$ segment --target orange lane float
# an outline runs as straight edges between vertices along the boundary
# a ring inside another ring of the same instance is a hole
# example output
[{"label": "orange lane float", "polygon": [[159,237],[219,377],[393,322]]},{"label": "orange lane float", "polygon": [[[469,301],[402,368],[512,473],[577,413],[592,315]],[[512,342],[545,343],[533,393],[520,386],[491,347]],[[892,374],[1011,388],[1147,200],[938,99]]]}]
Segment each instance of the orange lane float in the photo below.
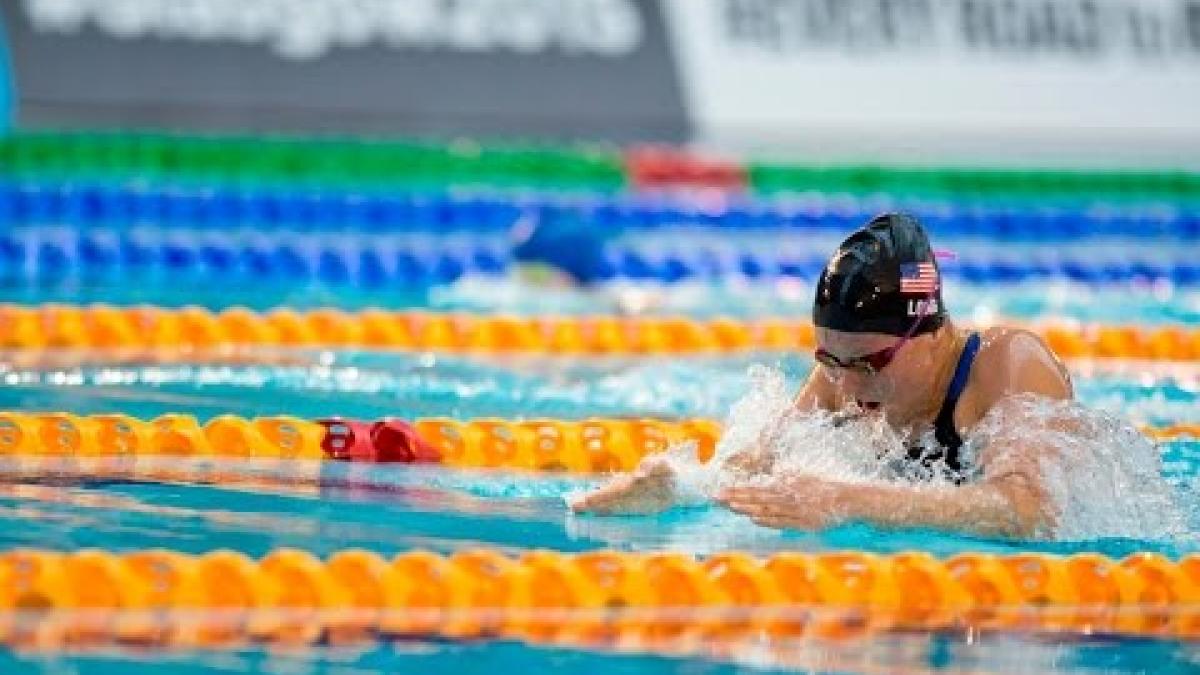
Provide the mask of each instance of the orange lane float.
[{"label": "orange lane float", "polygon": [[[0,304],[0,349],[25,351],[126,348],[193,351],[245,347],[357,347],[480,353],[514,352],[607,355],[723,353],[753,350],[812,350],[815,332],[810,322],[783,318],[741,320],[728,318],[698,319],[684,317],[538,316],[481,315],[368,309],[353,313],[329,308],[304,311],[282,308],[261,313],[237,306],[217,312],[200,307],[166,308],[147,306],[72,305],[52,304],[33,306]],[[1184,361],[1200,361],[1200,329],[1180,326],[1062,325],[1029,325],[1062,357]]]},{"label": "orange lane float", "polygon": [[[293,461],[344,460],[349,462],[439,464],[454,467],[502,468],[544,472],[602,473],[633,470],[643,458],[681,443],[690,443],[699,461],[706,462],[713,457],[722,428],[717,421],[699,418],[667,421],[645,418],[587,418],[580,420],[482,418],[464,421],[447,418],[423,418],[410,422],[391,417],[370,422],[333,418],[311,421],[289,416],[249,418],[222,414],[203,423],[190,414],[166,414],[148,421],[120,414],[77,415],[57,412],[39,413],[0,411],[0,460],[82,460],[119,472],[137,458],[166,458]],[[1200,439],[1200,424],[1178,424],[1141,429],[1153,440]]]},{"label": "orange lane float", "polygon": [[417,550],[389,558],[370,551],[344,550],[321,559],[303,551],[280,548],[257,560],[225,549],[197,555],[158,550],[117,553],[91,549],[66,553],[21,549],[0,553],[0,642],[12,646],[40,648],[76,647],[106,643],[217,648],[256,642],[294,645],[394,637],[507,638],[529,641],[670,650],[674,645],[804,637],[839,640],[899,630],[957,630],[1119,634],[1200,640],[1195,608],[1200,599],[1196,555],[1174,561],[1146,552],[1115,561],[1092,553],[1062,557],[1033,553],[1006,556],[966,552],[941,561],[921,551],[884,555],[857,552],[781,553],[763,559],[732,551],[700,559],[681,554],[602,551],[575,554],[533,550],[515,557],[487,549],[466,549],[449,556]]},{"label": "orange lane float", "polygon": [[272,416],[249,419],[231,415],[216,416],[202,425],[192,414],[166,414],[151,420],[108,414],[85,416],[62,413],[29,413],[0,411],[0,458],[102,458],[110,462],[141,457],[172,457],[198,459],[340,460],[373,463],[416,463],[455,466],[591,473],[633,470],[645,455],[662,451],[676,443],[692,443],[701,462],[713,457],[721,425],[706,419],[671,421],[637,418],[624,419],[594,418],[573,421],[545,419],[509,420],[490,418],[462,421],[445,418],[426,418],[408,422],[391,417],[371,422],[333,418],[311,421],[288,416]]}]

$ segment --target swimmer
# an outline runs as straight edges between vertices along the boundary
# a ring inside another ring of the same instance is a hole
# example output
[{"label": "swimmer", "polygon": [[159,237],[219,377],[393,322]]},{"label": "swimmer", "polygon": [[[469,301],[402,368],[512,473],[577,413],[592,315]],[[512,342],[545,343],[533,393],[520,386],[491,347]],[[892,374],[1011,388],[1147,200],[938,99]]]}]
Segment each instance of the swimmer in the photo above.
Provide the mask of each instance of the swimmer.
[{"label": "swimmer", "polygon": [[[1039,337],[1025,330],[993,328],[977,332],[957,328],[944,310],[940,269],[925,231],[915,219],[898,213],[879,216],[841,243],[820,276],[812,311],[816,332],[815,366],[786,415],[825,410],[845,420],[861,417],[879,419],[913,443],[902,461],[916,467],[942,466],[953,479],[943,484],[916,481],[863,484],[838,482],[806,475],[773,473],[771,425],[755,445],[727,456],[724,467],[742,476],[770,476],[772,483],[726,488],[717,497],[722,504],[764,526],[785,529],[822,529],[853,520],[885,527],[926,527],[992,536],[1029,537],[1053,527],[1055,517],[1039,465],[1039,457],[1055,451],[1032,440],[1022,447],[983,447],[972,453],[963,452],[965,441],[988,412],[1007,408],[1022,393],[1059,401],[1073,399],[1072,383],[1064,366]],[[577,511],[601,514],[651,513],[671,507],[676,500],[673,468],[660,457],[650,457],[634,472],[587,494],[572,505]],[[916,443],[916,439],[932,431],[936,444]]]},{"label": "swimmer", "polygon": [[622,232],[614,227],[600,227],[589,220],[568,213],[551,217],[530,215],[520,219],[510,231],[512,271],[508,281],[491,278],[464,278],[446,290],[435,292],[436,300],[452,307],[495,310],[496,306],[538,307],[542,311],[547,306],[566,313],[617,313],[628,316],[644,313],[661,306],[661,294],[651,289],[612,284],[612,264],[608,258],[608,244]]},{"label": "swimmer", "polygon": [[605,231],[591,223],[573,219],[557,218],[549,222],[534,218],[522,218],[511,232],[514,245],[512,251],[517,277],[525,283],[542,286],[587,288],[595,286],[606,278],[605,246],[615,232]]}]

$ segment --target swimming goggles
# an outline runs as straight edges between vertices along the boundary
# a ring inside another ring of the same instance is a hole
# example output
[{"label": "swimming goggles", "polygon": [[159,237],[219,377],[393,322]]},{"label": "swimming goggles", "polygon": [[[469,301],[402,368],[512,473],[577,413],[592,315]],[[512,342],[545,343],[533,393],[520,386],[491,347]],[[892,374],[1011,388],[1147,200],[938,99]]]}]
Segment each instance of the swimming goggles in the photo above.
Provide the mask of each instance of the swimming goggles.
[{"label": "swimming goggles", "polygon": [[919,326],[929,314],[929,310],[935,297],[935,293],[931,293],[921,304],[921,308],[918,316],[906,334],[889,347],[875,352],[843,360],[818,346],[813,357],[824,366],[829,368],[850,370],[867,375],[875,375],[890,365],[901,348],[914,337]]}]

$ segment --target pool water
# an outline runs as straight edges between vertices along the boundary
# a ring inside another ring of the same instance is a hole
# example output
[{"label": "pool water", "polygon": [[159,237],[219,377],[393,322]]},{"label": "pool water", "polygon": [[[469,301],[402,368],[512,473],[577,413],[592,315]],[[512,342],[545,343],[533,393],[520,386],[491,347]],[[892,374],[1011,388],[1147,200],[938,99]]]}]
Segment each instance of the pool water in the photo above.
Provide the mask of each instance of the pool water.
[{"label": "pool water", "polygon": [[1151,672],[1171,675],[1195,672],[1199,658],[1193,647],[1147,640],[1080,639],[1065,643],[986,637],[971,641],[939,635],[909,635],[884,638],[865,645],[856,641],[852,646],[801,646],[775,664],[763,653],[750,652],[719,661],[673,656],[638,654],[605,654],[602,658],[591,652],[557,648],[532,649],[512,642],[460,643],[408,642],[373,646],[366,649],[315,648],[302,654],[251,650],[213,653],[155,653],[121,652],[19,657],[0,653],[0,666],[5,672],[36,671],[187,674],[216,672],[347,673],[395,672],[401,668],[422,672],[453,672],[471,675],[504,672],[570,672],[628,674],[682,672],[706,675],[801,672],[826,673],[868,672],[1077,673]]},{"label": "pool water", "polygon": [[[37,284],[0,278],[0,300],[24,304],[47,302],[161,305],[171,307],[194,305],[219,310],[236,304],[260,311],[282,306],[300,309],[333,306],[348,310],[376,307],[443,311],[581,315],[626,310],[638,299],[648,300],[641,313],[711,317],[808,316],[813,284],[803,280],[749,281],[700,281],[666,284],[615,282],[587,295],[572,290],[536,289],[500,277],[466,277],[451,285],[426,288],[400,288],[303,284],[267,279],[236,283],[241,290],[231,294],[229,280],[202,275],[150,275],[121,282],[99,279],[59,279]],[[1071,318],[1079,321],[1154,325],[1167,323],[1200,324],[1200,287],[1138,281],[1099,285],[1047,280],[1002,284],[953,283],[945,289],[945,303],[954,315],[973,320],[994,320],[1005,317],[1022,320]]]},{"label": "pool water", "polygon": [[[761,554],[785,550],[855,549],[884,553],[915,549],[946,555],[962,551],[1071,553],[1091,550],[1115,557],[1146,549],[1174,557],[1200,550],[1200,440],[1179,440],[1161,444],[1164,476],[1184,512],[1188,535],[1164,540],[1129,538],[1082,541],[1014,542],[919,530],[884,532],[856,523],[817,533],[773,531],[711,505],[676,509],[660,516],[613,518],[572,515],[564,498],[596,482],[591,479],[480,470],[359,467],[349,475],[337,465],[273,489],[198,484],[58,479],[0,485],[0,548],[28,546],[67,550],[89,547],[123,550],[159,547],[196,553],[225,547],[256,556],[285,545],[322,555],[352,546],[387,553],[417,548],[446,552],[479,545],[514,551],[532,549],[714,552],[731,548]],[[796,385],[812,365],[806,354],[569,359],[546,356],[496,357],[341,350],[300,352],[289,365],[233,365],[217,363],[83,363],[78,366],[0,371],[0,409],[120,412],[147,418],[167,412],[189,412],[204,420],[219,414],[374,417],[580,417],[614,415],[723,417],[748,388],[747,370],[753,363],[771,364]],[[506,668],[560,668],[586,671],[723,673],[798,668],[817,671],[930,670],[1106,672],[1112,670],[1195,671],[1200,665],[1197,646],[1172,641],[1091,639],[1053,641],[1017,636],[896,635],[854,646],[812,645],[787,655],[749,651],[725,656],[613,654],[509,643],[406,642],[352,649],[328,646],[284,655],[257,648],[227,653],[142,654],[125,652],[50,655],[1,654],[0,670],[132,672],[252,671],[333,672],[415,669],[471,673]],[[334,300],[343,308],[379,304],[453,308],[454,296],[471,309],[523,312],[535,308],[516,294],[484,295],[469,285],[411,296],[323,287],[307,289],[260,287],[244,294],[164,285],[123,289],[26,289],[10,299],[31,302],[70,298],[130,302],[315,306]],[[951,297],[960,314],[988,312],[1032,320],[1046,314],[1101,320],[1110,312],[1145,323],[1191,319],[1200,308],[1186,289],[1167,296],[1142,287],[1115,287],[1088,298],[1063,292],[1057,305],[1042,289],[1014,286],[991,290],[962,288]],[[1200,391],[1194,372],[1182,369],[1172,374],[1106,372],[1076,376],[1077,394],[1084,404],[1151,425],[1196,421]],[[791,298],[776,287],[759,287],[776,314],[796,314],[807,299]],[[737,300],[755,289],[739,288],[714,302],[728,314],[739,314]],[[602,311],[605,299],[568,297],[578,311]],[[679,313],[687,313],[686,292],[673,292]]]}]

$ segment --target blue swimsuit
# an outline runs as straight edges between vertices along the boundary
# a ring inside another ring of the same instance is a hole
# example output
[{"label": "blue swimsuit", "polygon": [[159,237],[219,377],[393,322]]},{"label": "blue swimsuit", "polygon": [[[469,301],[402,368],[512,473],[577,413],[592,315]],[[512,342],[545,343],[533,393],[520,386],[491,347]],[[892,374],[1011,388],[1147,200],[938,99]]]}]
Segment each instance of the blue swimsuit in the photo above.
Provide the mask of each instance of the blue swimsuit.
[{"label": "blue swimsuit", "polygon": [[954,424],[954,412],[960,397],[967,384],[972,366],[982,342],[978,333],[973,333],[968,339],[959,358],[953,377],[940,410],[934,424],[934,435],[940,447],[933,451],[921,446],[910,447],[908,452],[909,460],[928,466],[936,462],[943,462],[961,482],[966,478],[960,451],[964,443]]}]

